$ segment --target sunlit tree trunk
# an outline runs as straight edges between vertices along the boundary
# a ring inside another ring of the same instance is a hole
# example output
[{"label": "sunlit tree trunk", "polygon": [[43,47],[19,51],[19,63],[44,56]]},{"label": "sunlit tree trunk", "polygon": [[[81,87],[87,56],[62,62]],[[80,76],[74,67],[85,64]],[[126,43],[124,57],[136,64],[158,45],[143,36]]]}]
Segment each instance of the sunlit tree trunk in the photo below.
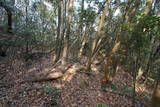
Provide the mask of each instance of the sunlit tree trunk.
[{"label": "sunlit tree trunk", "polygon": [[[133,7],[131,11],[127,11],[129,9],[129,5],[132,5],[130,4],[131,2],[128,4],[126,10],[127,8],[123,21],[123,24],[128,24],[132,23],[133,19],[140,4],[140,2],[141,1],[137,0],[135,1],[135,5],[134,9]],[[111,51],[107,57],[107,59],[111,60],[112,58],[112,56],[114,56],[118,50],[121,44],[121,40],[123,36],[126,36],[126,31],[122,29],[122,30],[119,36],[118,37],[118,38],[113,46],[113,47]],[[154,0],[148,0],[146,4],[146,6],[144,10],[144,15],[148,15],[151,9],[152,5],[152,4]],[[138,32],[143,30],[142,25],[141,27],[141,23],[139,23],[139,24],[135,26],[135,31]],[[110,67],[107,65],[106,65],[106,66]],[[108,71],[107,68],[106,71]],[[107,81],[109,80],[104,80]],[[107,75],[106,77],[108,77]],[[134,33],[133,34],[134,36]]]},{"label": "sunlit tree trunk", "polygon": [[84,38],[81,45],[78,55],[78,57],[81,57],[84,49],[84,47],[87,42],[88,41]]},{"label": "sunlit tree trunk", "polygon": [[92,62],[93,55],[94,55],[101,41],[101,39],[104,33],[104,27],[105,23],[104,25],[105,21],[105,20],[108,8],[109,8],[109,5],[112,0],[108,0],[105,4],[102,15],[100,17],[99,26],[98,27],[98,31],[96,32],[96,36],[94,40],[92,45],[91,52],[88,58],[86,70],[89,71],[90,71]]},{"label": "sunlit tree trunk", "polygon": [[[134,7],[130,7],[133,2],[133,0],[129,0],[126,7],[123,19],[122,24],[131,24],[135,15],[137,10],[139,6],[141,1],[140,0],[136,0],[135,2],[135,6]],[[122,40],[123,36],[126,36],[126,32],[127,33],[125,29],[122,28],[120,34],[119,34],[117,39],[114,45],[113,46],[113,47],[109,55],[111,58],[114,54],[115,56],[116,51],[119,49],[121,42],[121,38]],[[131,12],[130,10],[131,8]]]},{"label": "sunlit tree trunk", "polygon": [[67,63],[69,51],[69,44],[70,34],[71,26],[72,18],[73,4],[73,0],[68,0],[67,11],[68,9],[67,20],[67,28],[66,35],[64,39],[64,45],[62,57],[62,62],[61,60],[62,65],[65,65]]},{"label": "sunlit tree trunk", "polygon": [[62,26],[61,27],[62,31],[61,34],[62,32],[61,37],[60,45],[60,49],[59,53],[61,53],[63,50],[63,46],[64,38],[66,30],[67,22],[66,21],[67,7],[67,0],[64,0],[63,3],[63,12],[62,17],[63,15],[62,20]]},{"label": "sunlit tree trunk", "polygon": [[[86,39],[84,37],[82,32],[83,32],[83,11],[84,11],[84,0],[82,0],[82,2],[81,2],[81,15],[80,15],[79,36],[80,36],[80,38],[82,38],[82,41],[79,42],[83,42],[81,44],[79,52],[78,52],[78,57],[80,57],[82,54],[83,53],[84,47],[86,43]],[[80,40],[81,40],[81,39]]]},{"label": "sunlit tree trunk", "polygon": [[[105,75],[102,79],[102,87],[106,85],[106,83],[107,85],[109,80],[110,82],[110,78],[114,78],[112,77],[110,77],[110,73],[108,72],[111,72],[110,69],[114,61],[112,61],[114,55],[115,55],[119,48],[121,44],[121,39],[122,41],[123,36],[127,36],[127,31],[123,28],[121,28],[121,32],[119,33],[114,45],[113,46],[111,49],[111,50],[107,56],[106,54],[105,61],[104,69]],[[140,0],[136,0],[134,3],[133,0],[129,0],[126,6],[124,15],[123,17],[122,24],[131,24],[138,8],[140,4]],[[135,7],[131,7],[132,3],[136,4],[133,6]]]}]

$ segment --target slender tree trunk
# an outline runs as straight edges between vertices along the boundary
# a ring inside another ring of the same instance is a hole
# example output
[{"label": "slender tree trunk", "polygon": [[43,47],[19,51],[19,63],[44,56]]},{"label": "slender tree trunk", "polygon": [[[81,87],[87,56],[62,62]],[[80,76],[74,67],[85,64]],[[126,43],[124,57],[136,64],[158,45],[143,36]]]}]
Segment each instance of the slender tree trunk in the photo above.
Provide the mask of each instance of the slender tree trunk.
[{"label": "slender tree trunk", "polygon": [[11,11],[9,11],[7,12],[8,18],[8,32],[11,32],[12,28],[12,15]]},{"label": "slender tree trunk", "polygon": [[69,0],[68,3],[67,7],[68,11],[67,20],[67,26],[66,37],[64,39],[64,47],[62,57],[62,62],[61,60],[62,65],[65,65],[67,63],[69,51],[69,44],[70,34],[71,26],[72,18],[73,4],[73,0]]},{"label": "slender tree trunk", "polygon": [[[144,63],[143,63],[145,67],[143,68],[141,65],[141,70],[139,70],[138,74],[137,79],[141,79],[141,78],[145,71],[147,66],[146,66],[149,62],[150,57],[151,53],[151,52],[147,54],[147,57]],[[152,12],[150,12],[152,8],[152,3],[153,5],[154,0],[147,0],[146,5],[144,9],[144,15],[146,16],[150,14]],[[133,37],[136,33],[137,35],[137,32],[142,32],[143,30],[143,28],[141,22],[135,27],[135,31],[133,33]],[[150,52],[152,49],[152,48],[154,41],[154,37],[152,37],[149,49]]]},{"label": "slender tree trunk", "polygon": [[84,51],[86,43],[88,42],[89,31],[92,25],[86,25],[85,28],[84,32],[82,34],[82,38],[81,41],[82,41],[78,54],[79,59],[82,55]]},{"label": "slender tree trunk", "polygon": [[81,57],[82,56],[85,45],[87,42],[87,41],[84,37],[84,41],[83,39],[82,44],[78,54],[78,57]]},{"label": "slender tree trunk", "polygon": [[[86,40],[85,37],[84,37],[82,32],[83,32],[83,12],[84,12],[84,0],[82,0],[82,2],[81,2],[81,15],[80,15],[79,36],[80,36],[80,38],[82,38],[82,41],[79,42],[81,43],[80,49],[78,53],[78,57],[80,57],[82,54],[83,53],[84,45],[85,45]],[[80,39],[81,40],[81,39]],[[82,43],[81,42],[82,42]]]},{"label": "slender tree trunk", "polygon": [[[7,13],[8,19],[8,26],[7,27],[2,29],[3,34],[4,33],[8,32],[9,33],[11,33],[12,27],[12,13],[9,7],[6,6],[2,0],[0,3],[0,7],[4,8]],[[3,49],[3,47],[5,46],[1,45],[0,46],[0,56],[6,56],[7,47],[6,49]],[[4,32],[3,31],[4,29]]]},{"label": "slender tree trunk", "polygon": [[[9,33],[12,29],[12,14],[11,9],[7,6],[5,4],[2,0],[0,3],[0,7],[4,8],[7,13],[8,21],[8,31]],[[13,5],[14,5],[14,4],[13,3]]]},{"label": "slender tree trunk", "polygon": [[96,36],[93,42],[91,52],[88,59],[87,64],[86,70],[89,71],[90,71],[91,67],[92,61],[93,56],[97,49],[101,41],[101,39],[104,33],[104,25],[107,12],[107,11],[109,7],[109,5],[112,0],[108,0],[105,4],[102,15],[101,14],[100,19],[97,34],[96,32]]},{"label": "slender tree trunk", "polygon": [[56,54],[55,52],[54,63],[55,63],[59,60],[61,51],[60,45],[61,45],[60,41],[61,43],[61,35],[62,29],[61,31],[62,27],[61,28],[62,20],[62,2],[64,1],[60,0],[58,2],[58,24],[57,31],[56,44],[56,49],[55,50]]},{"label": "slender tree trunk", "polygon": [[80,22],[79,29],[80,27],[80,36],[83,30],[83,18],[84,6],[84,0],[82,0],[81,5],[81,9]]},{"label": "slender tree trunk", "polygon": [[138,72],[137,79],[138,80],[142,78],[142,76],[147,74],[149,70],[149,65],[150,67],[149,63],[150,65],[151,54],[152,56],[152,51],[155,39],[155,36],[153,36],[152,35],[151,40],[149,48],[149,51],[146,56],[145,61],[143,63],[144,67],[141,66]]},{"label": "slender tree trunk", "polygon": [[133,57],[135,57],[134,60],[134,64],[132,65],[134,65],[133,78],[133,83],[132,81],[133,85],[133,96],[132,103],[132,107],[135,107],[136,97],[136,84],[137,72],[138,64],[138,60],[136,56],[133,55]]},{"label": "slender tree trunk", "polygon": [[[29,42],[28,44],[29,40],[28,35],[26,37],[26,49],[25,50],[27,55],[29,52]],[[26,23],[26,27],[28,23],[28,5],[27,3],[25,8],[26,16],[25,18],[27,19],[25,19]]]},{"label": "slender tree trunk", "polygon": [[[115,55],[119,48],[121,44],[122,37],[125,36],[126,36],[127,32],[126,30],[122,28],[120,33],[119,33],[116,41],[115,42],[115,43],[112,48],[109,54],[107,56],[106,54],[105,60],[105,64],[104,69],[105,75],[102,79],[102,87],[106,85],[111,77],[109,77],[110,75],[109,71],[110,72],[111,72],[110,69],[112,65],[112,62],[115,62],[111,60],[114,58],[111,58]],[[133,2],[133,0],[129,0],[125,10],[124,16],[122,22],[122,24],[129,24],[131,23],[133,19],[140,4],[140,0],[136,0],[135,3],[135,7],[131,7],[131,6]]]},{"label": "slender tree trunk", "polygon": [[62,31],[60,44],[60,48],[59,55],[63,50],[63,44],[65,35],[67,22],[66,21],[67,5],[67,0],[64,0],[63,6],[64,12],[63,13],[62,24],[61,28],[62,26]]}]

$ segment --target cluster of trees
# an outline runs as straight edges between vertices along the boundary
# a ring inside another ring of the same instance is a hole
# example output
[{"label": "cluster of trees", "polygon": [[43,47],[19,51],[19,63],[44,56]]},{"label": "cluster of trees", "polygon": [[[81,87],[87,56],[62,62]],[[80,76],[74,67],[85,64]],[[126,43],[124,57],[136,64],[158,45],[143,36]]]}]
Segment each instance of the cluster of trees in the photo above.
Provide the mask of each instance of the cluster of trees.
[{"label": "cluster of trees", "polygon": [[18,47],[22,53],[30,54],[36,51],[49,52],[54,52],[53,63],[61,62],[61,64],[65,66],[70,57],[79,58],[83,55],[85,55],[89,58],[86,64],[86,70],[90,71],[92,62],[95,58],[95,56],[99,55],[103,57],[105,77],[102,78],[102,86],[108,83],[112,79],[116,72],[116,66],[118,62],[133,70],[132,71],[134,78],[134,87],[137,81],[144,83],[146,82],[149,76],[153,76],[156,82],[156,86],[153,96],[154,102],[152,107],[158,107],[160,100],[160,84],[159,75],[160,67],[157,65],[160,64],[160,2],[159,0],[78,0],[80,1],[72,0],[0,0],[0,26],[0,55],[3,56],[5,55],[9,47]]}]

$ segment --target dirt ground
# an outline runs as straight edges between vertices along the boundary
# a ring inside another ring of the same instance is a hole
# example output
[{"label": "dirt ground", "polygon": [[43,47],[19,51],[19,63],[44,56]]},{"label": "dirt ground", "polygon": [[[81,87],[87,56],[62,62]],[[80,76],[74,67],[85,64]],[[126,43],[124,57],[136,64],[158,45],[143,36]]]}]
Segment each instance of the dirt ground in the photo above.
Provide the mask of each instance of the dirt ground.
[{"label": "dirt ground", "polygon": [[[54,66],[52,65],[50,57],[45,57],[37,58],[30,60],[26,62],[22,59],[15,59],[11,57],[0,58],[0,107],[132,107],[132,92],[131,88],[132,84],[132,77],[128,72],[124,71],[122,66],[119,66],[119,69],[112,83],[109,87],[104,90],[101,89],[101,85],[100,80],[102,78],[103,72],[100,68],[100,64],[101,63],[97,64],[98,61],[93,62],[92,67],[92,75],[88,75],[84,72],[88,72],[83,69],[77,69],[85,67],[86,57],[81,58],[81,60],[76,62],[72,61],[64,67],[58,66],[60,65]],[[69,76],[55,80],[36,82],[21,82],[33,78],[40,73],[47,72],[51,70],[58,72],[62,70],[66,74],[68,71]],[[146,90],[144,87],[136,86],[136,100],[135,107],[149,107],[150,97],[147,93],[145,95]]]}]

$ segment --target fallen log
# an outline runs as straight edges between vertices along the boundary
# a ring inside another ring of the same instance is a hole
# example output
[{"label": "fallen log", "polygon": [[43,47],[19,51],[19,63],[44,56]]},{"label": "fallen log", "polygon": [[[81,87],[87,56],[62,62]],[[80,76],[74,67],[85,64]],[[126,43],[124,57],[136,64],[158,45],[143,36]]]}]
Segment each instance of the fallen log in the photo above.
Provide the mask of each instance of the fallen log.
[{"label": "fallen log", "polygon": [[19,83],[22,84],[28,82],[41,82],[45,81],[56,80],[61,78],[63,80],[67,80],[67,78],[71,76],[77,72],[77,71],[81,71],[83,68],[78,66],[77,64],[73,65],[72,67],[68,67],[67,66],[66,71],[67,72],[63,73],[65,71],[61,69],[62,70],[56,71],[58,70],[54,71],[53,68],[51,71],[47,72],[43,72],[39,74],[33,78],[29,79],[30,80],[25,80]]},{"label": "fallen log", "polygon": [[62,72],[49,72],[49,73],[42,75],[37,76],[29,80],[25,80],[19,83],[22,84],[28,82],[39,82],[46,81],[55,80],[60,78],[64,75],[63,74]]}]

